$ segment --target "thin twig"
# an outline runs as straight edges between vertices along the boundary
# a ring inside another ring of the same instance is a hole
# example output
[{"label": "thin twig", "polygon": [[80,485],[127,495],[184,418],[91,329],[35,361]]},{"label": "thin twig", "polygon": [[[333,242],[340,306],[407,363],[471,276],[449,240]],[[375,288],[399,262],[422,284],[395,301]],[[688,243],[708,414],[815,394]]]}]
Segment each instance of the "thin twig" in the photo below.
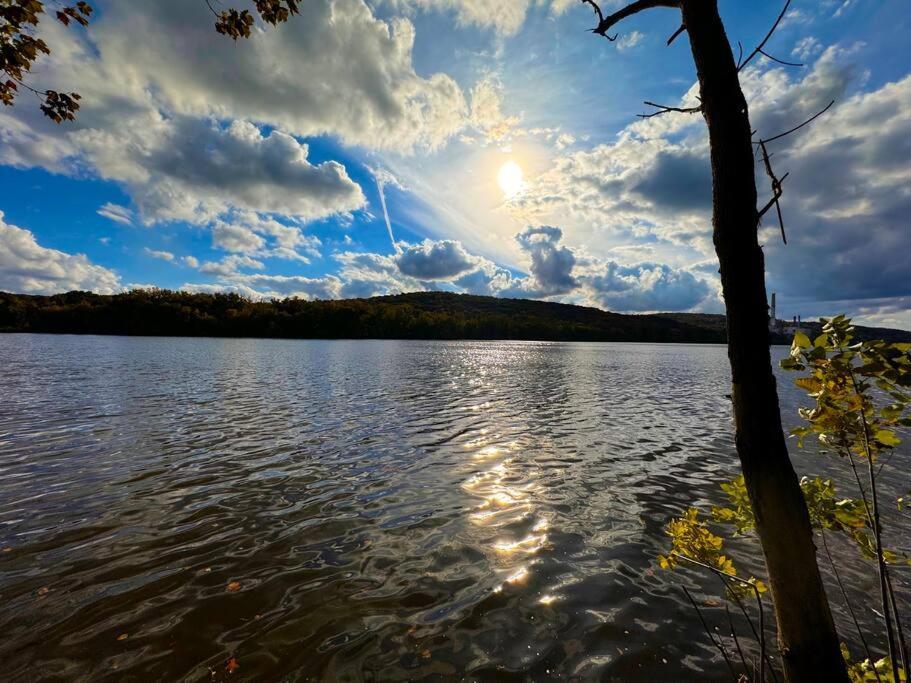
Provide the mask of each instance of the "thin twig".
[{"label": "thin twig", "polygon": [[785,61],[775,57],[761,49],[758,52],[767,58],[775,62],[779,63],[783,65],[795,67],[801,67],[806,66],[802,63],[797,63]]},{"label": "thin twig", "polygon": [[580,0],[584,4],[588,4],[592,6],[599,19],[599,24],[604,21],[604,17],[599,5],[593,0]]},{"label": "thin twig", "polygon": [[782,182],[788,176],[788,172],[780,179],[776,176],[771,165],[770,156],[768,152],[764,141],[760,140],[760,148],[766,173],[770,179],[773,196],[763,208],[758,213],[759,221],[767,211],[774,205],[776,209],[782,238],[786,246],[787,242],[782,214],[779,201],[783,193]]},{"label": "thin twig", "polygon": [[834,98],[827,106],[800,124],[794,127],[789,130],[769,138],[762,139],[758,142],[754,142],[753,144],[757,144],[768,143],[777,140],[793,133],[807,125],[823,114],[834,105],[835,101]]},{"label": "thin twig", "polygon": [[725,604],[725,610],[727,615],[730,628],[730,632],[735,644],[735,646],[744,669],[745,674],[749,669],[741,647],[739,641],[734,625],[732,616],[728,606]]},{"label": "thin twig", "polygon": [[606,38],[611,41],[616,40],[617,35],[612,36],[608,35],[607,31],[620,21],[639,12],[656,7],[661,7],[678,8],[680,5],[680,0],[636,0],[610,15],[600,20],[598,26],[591,31]]},{"label": "thin twig", "polygon": [[646,114],[637,114],[637,117],[646,119],[670,112],[689,113],[694,113],[701,112],[703,108],[701,104],[697,106],[684,108],[667,106],[654,103],[649,101],[645,101],[644,104],[658,109],[658,111]]},{"label": "thin twig", "polygon": [[[710,570],[716,574],[725,585],[734,601],[740,608],[749,623],[754,636],[760,642],[760,672],[762,676],[759,680],[764,681],[764,666],[768,659],[765,646],[764,613],[761,596],[757,587],[749,581],[682,554],[673,551],[675,557]],[[758,633],[746,611],[744,605],[727,584],[724,577],[738,582],[752,589],[759,608],[759,617],[760,621]],[[774,668],[769,660],[770,669],[774,680],[778,682]]]},{"label": "thin twig", "polygon": [[669,37],[666,44],[670,46],[673,42],[680,34],[686,30],[686,26],[682,23],[678,29]]},{"label": "thin twig", "polygon": [[887,566],[886,579],[887,585],[892,612],[895,620],[899,650],[899,654],[902,661],[902,667],[906,674],[906,680],[909,670],[908,651],[897,603],[891,580],[891,572]]},{"label": "thin twig", "polygon": [[[829,549],[825,534],[825,530],[821,528],[820,533],[823,545],[824,551],[828,559],[845,604],[854,624],[863,647],[867,658],[871,662],[875,662],[864,635],[853,607],[848,597],[847,593]],[[878,683],[882,683],[879,674],[874,666],[873,669]]]},{"label": "thin twig", "polygon": [[695,609],[704,629],[715,647],[719,650],[731,673],[732,677],[736,677],[736,673],[733,666],[721,641],[716,641],[696,602],[686,587],[682,586],[684,592]]},{"label": "thin twig", "polygon": [[[862,401],[858,414],[860,418],[863,432],[863,442],[864,450],[867,460],[871,502],[872,502],[872,526],[876,548],[880,585],[881,599],[885,621],[889,648],[889,655],[893,676],[896,681],[900,681],[895,650],[895,635],[892,622],[888,597],[888,572],[883,554],[882,535],[876,490],[874,466],[869,439],[869,428],[865,413],[865,406]],[[849,375],[856,395],[861,395],[856,378],[853,371],[849,365]]]},{"label": "thin twig", "polygon": [[782,184],[790,173],[786,173],[780,178],[775,174],[771,162],[771,155],[768,151],[767,144],[791,134],[807,125],[824,113],[835,103],[833,99],[827,106],[800,124],[782,133],[769,138],[759,140],[753,144],[758,145],[765,171],[771,182],[772,197],[768,201],[758,212],[758,221],[774,206],[776,211],[783,243],[787,245],[787,240],[780,202],[781,197],[783,193]]},{"label": "thin twig", "polygon": [[758,54],[759,54],[780,24],[791,3],[791,0],[787,0],[776,20],[767,34],[754,51],[743,61],[739,64],[737,70],[740,71]]}]

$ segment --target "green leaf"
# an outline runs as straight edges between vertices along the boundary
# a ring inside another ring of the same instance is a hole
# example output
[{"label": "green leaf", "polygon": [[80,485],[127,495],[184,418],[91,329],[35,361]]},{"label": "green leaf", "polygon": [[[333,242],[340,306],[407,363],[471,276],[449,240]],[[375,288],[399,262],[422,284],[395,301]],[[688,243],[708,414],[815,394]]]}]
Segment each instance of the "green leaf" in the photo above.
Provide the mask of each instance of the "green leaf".
[{"label": "green leaf", "polygon": [[902,415],[904,407],[901,403],[896,403],[883,407],[880,412],[882,417],[887,420],[894,420]]},{"label": "green leaf", "polygon": [[892,430],[882,429],[877,431],[874,436],[875,440],[884,445],[890,447],[894,447],[900,445],[901,441],[900,439]]},{"label": "green leaf", "polygon": [[813,346],[810,341],[807,335],[802,332],[796,332],[793,341],[793,345],[799,348],[812,348]]}]

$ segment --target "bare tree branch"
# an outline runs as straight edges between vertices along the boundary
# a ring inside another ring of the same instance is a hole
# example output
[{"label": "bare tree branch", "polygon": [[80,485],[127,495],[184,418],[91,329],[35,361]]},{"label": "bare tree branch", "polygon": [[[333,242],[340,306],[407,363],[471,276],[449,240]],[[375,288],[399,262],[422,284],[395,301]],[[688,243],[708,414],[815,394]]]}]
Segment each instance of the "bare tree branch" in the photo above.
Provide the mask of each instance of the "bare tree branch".
[{"label": "bare tree branch", "polygon": [[806,66],[802,63],[797,63],[785,61],[775,57],[761,49],[758,52],[767,58],[773,61],[783,65],[797,67],[801,67]]},{"label": "bare tree branch", "polygon": [[732,676],[732,681],[736,674],[733,665],[724,646],[723,642],[720,638],[716,641],[715,637],[704,618],[694,598],[686,587],[682,586],[684,592],[695,609],[705,631],[713,645],[719,650]]},{"label": "bare tree branch", "polygon": [[670,46],[673,42],[680,34],[686,30],[685,24],[681,24],[679,28],[669,37],[666,44]]},{"label": "bare tree branch", "polygon": [[636,114],[640,118],[650,118],[671,112],[688,113],[694,113],[701,112],[703,108],[701,104],[697,106],[684,108],[666,106],[654,103],[655,102],[645,101],[644,104],[658,109],[658,111],[646,114]]},{"label": "bare tree branch", "polygon": [[785,246],[787,243],[782,214],[779,201],[783,193],[782,186],[782,182],[789,175],[787,173],[779,179],[775,174],[771,165],[770,158],[764,141],[760,139],[759,144],[766,173],[770,179],[773,196],[767,203],[758,213],[759,221],[767,211],[774,205],[777,212],[782,239]]},{"label": "bare tree branch", "polygon": [[833,99],[827,106],[800,124],[782,133],[767,139],[761,139],[753,144],[758,145],[765,171],[770,180],[772,196],[763,208],[758,211],[759,221],[774,205],[778,217],[781,234],[784,244],[787,244],[784,223],[779,201],[783,193],[782,184],[789,174],[785,173],[781,178],[777,177],[772,167],[771,158],[766,145],[770,142],[784,137],[791,134],[807,125],[827,111],[834,103]]},{"label": "bare tree branch", "polygon": [[588,4],[592,6],[599,19],[599,24],[604,21],[604,17],[599,5],[593,0],[581,0],[582,4]]},{"label": "bare tree branch", "polygon": [[757,143],[752,144],[759,144],[771,142],[782,138],[793,133],[807,125],[823,114],[834,105],[835,101],[834,98],[828,105],[814,115],[798,125],[784,132],[769,138],[761,140]]},{"label": "bare tree branch", "polygon": [[592,32],[605,37],[612,41],[616,39],[616,35],[612,37],[607,34],[608,30],[624,19],[635,14],[645,10],[657,7],[662,7],[679,8],[680,4],[679,0],[637,0],[608,16],[600,20],[598,25]]},{"label": "bare tree branch", "polygon": [[791,0],[786,0],[785,4],[773,25],[762,41],[746,59],[738,65],[738,71],[742,70],[756,55],[760,53],[776,30],[784,17],[791,3]]}]

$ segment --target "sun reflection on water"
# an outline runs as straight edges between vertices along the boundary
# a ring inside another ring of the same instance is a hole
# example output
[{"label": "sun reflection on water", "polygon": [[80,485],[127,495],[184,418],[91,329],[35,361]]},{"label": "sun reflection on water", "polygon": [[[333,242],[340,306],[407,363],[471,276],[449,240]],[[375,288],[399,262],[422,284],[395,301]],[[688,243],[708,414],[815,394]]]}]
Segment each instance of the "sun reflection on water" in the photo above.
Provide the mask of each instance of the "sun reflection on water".
[{"label": "sun reflection on water", "polygon": [[486,430],[464,445],[472,451],[472,461],[489,464],[486,468],[471,475],[461,485],[462,490],[476,501],[470,508],[468,519],[477,531],[477,544],[486,552],[498,574],[504,577],[494,590],[499,593],[505,586],[521,586],[527,584],[533,570],[534,557],[548,546],[549,520],[539,514],[535,501],[541,487],[536,480],[536,469],[528,467],[517,454],[520,445],[514,441],[505,442],[494,433]]}]

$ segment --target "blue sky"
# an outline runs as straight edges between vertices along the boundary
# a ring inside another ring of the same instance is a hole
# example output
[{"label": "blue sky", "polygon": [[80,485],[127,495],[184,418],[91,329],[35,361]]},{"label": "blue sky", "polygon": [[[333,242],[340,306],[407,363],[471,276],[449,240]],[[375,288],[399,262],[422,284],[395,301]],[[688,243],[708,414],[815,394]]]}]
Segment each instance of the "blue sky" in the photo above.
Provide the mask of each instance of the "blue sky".
[{"label": "blue sky", "polygon": [[[240,292],[252,297],[334,298],[433,289],[550,299],[621,311],[722,310],[710,231],[710,186],[704,125],[698,116],[680,114],[639,121],[644,99],[672,105],[694,101],[694,73],[685,34],[668,48],[664,42],[680,22],[675,9],[653,9],[622,24],[614,44],[585,31],[595,25],[591,8],[566,0],[498,4],[482,0],[313,0],[286,26],[262,29],[238,44],[216,34],[203,0],[101,1],[87,31],[43,22],[42,31],[54,51],[31,76],[36,86],[80,91],[83,107],[76,122],[57,126],[43,119],[28,97],[0,113],[0,290],[35,293],[88,289],[106,293],[141,286]],[[797,69],[758,59],[742,76],[755,128],[766,137],[799,122],[834,98],[837,104],[815,125],[780,143],[774,151],[779,170],[792,172],[783,197],[790,244],[782,246],[774,221],[762,227],[770,290],[778,292],[780,316],[848,313],[864,323],[911,328],[911,259],[907,258],[911,187],[911,54],[907,0],[796,0],[768,48],[777,57],[806,63]],[[772,4],[720,0],[730,40],[750,51],[779,12]],[[757,177],[761,198],[768,190],[764,176]],[[380,191],[387,203],[390,226],[384,220]]]}]

